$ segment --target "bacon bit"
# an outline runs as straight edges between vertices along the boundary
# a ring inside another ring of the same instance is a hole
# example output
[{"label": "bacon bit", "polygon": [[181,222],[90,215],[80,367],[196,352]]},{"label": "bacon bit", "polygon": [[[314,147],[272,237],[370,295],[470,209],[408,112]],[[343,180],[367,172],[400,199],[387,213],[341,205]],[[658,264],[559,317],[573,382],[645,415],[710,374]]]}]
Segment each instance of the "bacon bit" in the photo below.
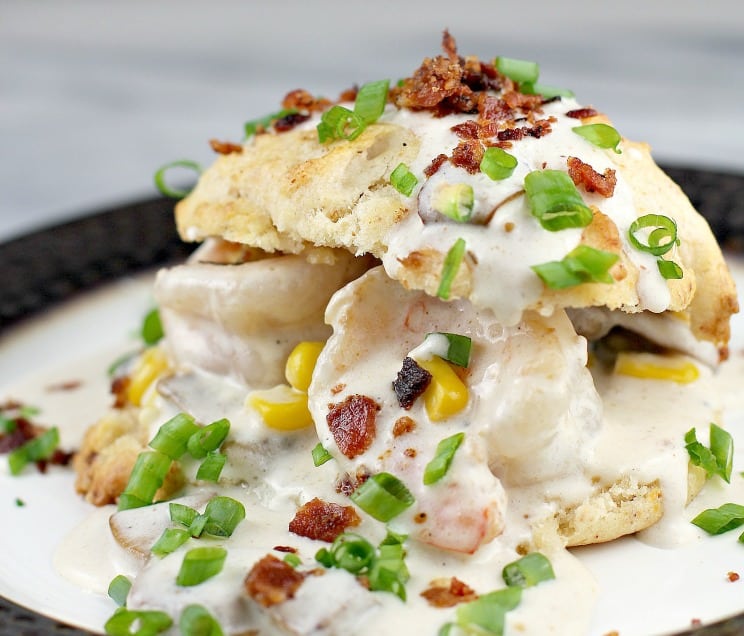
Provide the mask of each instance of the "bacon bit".
[{"label": "bacon bit", "polygon": [[324,501],[316,497],[302,506],[289,524],[289,531],[300,536],[331,543],[349,527],[356,527],[361,523],[361,519],[352,506],[342,506],[338,504]]},{"label": "bacon bit", "polygon": [[242,153],[243,149],[241,145],[230,142],[222,141],[215,139],[210,139],[209,143],[213,151],[220,154],[225,155],[236,153]]},{"label": "bacon bit", "polygon": [[484,93],[479,96],[478,112],[481,125],[488,123],[498,123],[512,120],[514,116],[514,112],[504,100],[498,97]]},{"label": "bacon bit", "polygon": [[23,444],[44,432],[25,417],[8,418],[15,423],[15,428],[12,432],[0,434],[0,454],[8,453],[23,445]]},{"label": "bacon bit", "polygon": [[694,618],[690,620],[690,625],[694,627],[698,627],[702,625],[702,620],[698,618]]},{"label": "bacon bit", "polygon": [[504,231],[508,233],[512,232],[515,226],[516,225],[512,222],[506,222],[504,225]]},{"label": "bacon bit", "polygon": [[358,93],[358,86],[353,86],[353,87],[345,90],[339,95],[338,102],[351,102],[355,101]]},{"label": "bacon bit", "polygon": [[330,390],[331,394],[336,395],[345,389],[346,385],[345,383],[339,383],[331,388]]},{"label": "bacon bit", "polygon": [[264,607],[270,607],[292,598],[304,581],[305,575],[297,571],[288,564],[272,555],[268,554],[255,564],[245,578],[244,587],[247,594],[255,601]]},{"label": "bacon bit", "polygon": [[128,389],[131,381],[129,376],[121,376],[113,379],[111,384],[110,391],[113,395],[115,399],[113,406],[113,408],[120,409],[124,408],[128,403]]},{"label": "bacon bit", "polygon": [[278,545],[280,546],[274,546],[274,550],[279,552],[288,553],[296,553],[298,552],[297,548],[296,548],[289,546],[284,546]]},{"label": "bacon bit", "polygon": [[466,140],[459,143],[453,151],[451,161],[453,165],[464,168],[471,174],[477,174],[480,170],[480,163],[483,157],[484,149],[482,145],[479,141],[471,140]]},{"label": "bacon bit", "polygon": [[337,480],[335,487],[337,493],[349,496],[362,484],[369,478],[370,474],[364,466],[357,469],[355,477],[347,473],[346,473]]},{"label": "bacon bit", "polygon": [[509,128],[498,132],[497,137],[499,141],[516,141],[521,140],[524,136],[525,132],[525,128]]},{"label": "bacon bit", "polygon": [[403,416],[398,418],[394,424],[392,431],[394,437],[399,437],[405,434],[412,432],[416,428],[416,424],[414,420],[407,416]]},{"label": "bacon bit", "polygon": [[414,458],[418,455],[416,449],[412,448],[406,448],[403,454],[407,457],[410,458]]},{"label": "bacon bit", "polygon": [[376,413],[380,410],[380,406],[369,397],[360,395],[351,395],[341,403],[329,405],[329,412],[326,417],[329,428],[339,449],[347,458],[352,459],[367,450],[372,443],[376,434]]},{"label": "bacon bit", "polygon": [[421,592],[421,596],[433,607],[440,608],[452,607],[460,603],[473,601],[478,598],[477,593],[466,584],[455,577],[451,577],[448,583],[441,581],[433,581],[428,589]]},{"label": "bacon bit", "polygon": [[520,109],[524,111],[535,111],[540,112],[542,104],[542,95],[526,95],[517,91],[510,91],[503,94],[502,98],[509,108],[514,109]]},{"label": "bacon bit", "polygon": [[66,391],[70,391],[78,389],[82,386],[82,382],[79,380],[68,380],[70,381],[65,381],[55,384],[48,385],[45,390],[49,392]]},{"label": "bacon bit", "polygon": [[440,154],[435,157],[427,167],[423,171],[426,177],[430,177],[437,172],[442,165],[449,159],[445,154]]},{"label": "bacon bit", "polygon": [[571,110],[566,113],[566,116],[571,118],[582,119],[595,116],[599,114],[595,109],[590,107]]},{"label": "bacon bit", "polygon": [[451,129],[459,138],[467,140],[479,139],[479,126],[475,121],[469,120],[451,127]]},{"label": "bacon bit", "polygon": [[281,118],[274,121],[273,126],[277,132],[288,132],[298,125],[306,121],[310,118],[310,114],[297,112],[288,114]]},{"label": "bacon bit", "polygon": [[414,516],[414,522],[418,524],[422,524],[426,522],[427,518],[427,514],[425,512],[421,512]]},{"label": "bacon bit", "polygon": [[602,175],[595,171],[590,165],[575,157],[569,157],[567,161],[569,175],[576,186],[581,185],[589,193],[596,193],[606,198],[613,196],[617,180],[615,170],[607,168]]},{"label": "bacon bit", "polygon": [[303,89],[298,89],[288,92],[282,102],[283,109],[293,109],[310,112],[317,111],[322,111],[332,104],[329,99],[321,98],[316,98],[309,92]]},{"label": "bacon bit", "polygon": [[392,385],[400,406],[406,410],[410,409],[416,400],[426,389],[429,385],[432,379],[431,373],[421,367],[411,358],[407,356],[403,361],[402,367]]},{"label": "bacon bit", "polygon": [[727,573],[727,579],[731,582],[735,582],[739,580],[741,576],[737,573],[732,571]]}]

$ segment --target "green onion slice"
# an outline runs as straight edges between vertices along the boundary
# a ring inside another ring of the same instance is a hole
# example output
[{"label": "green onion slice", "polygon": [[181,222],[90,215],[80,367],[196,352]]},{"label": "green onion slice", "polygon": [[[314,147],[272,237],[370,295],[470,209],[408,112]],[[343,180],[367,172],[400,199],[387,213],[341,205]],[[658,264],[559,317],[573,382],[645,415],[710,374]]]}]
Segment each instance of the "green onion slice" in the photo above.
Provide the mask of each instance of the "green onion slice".
[{"label": "green onion slice", "polygon": [[205,514],[198,514],[191,523],[188,528],[190,535],[195,538],[198,538],[202,535],[209,520],[209,517]]},{"label": "green onion slice", "polygon": [[[671,218],[663,215],[653,214],[648,214],[635,219],[631,224],[628,231],[628,237],[630,242],[636,249],[659,257],[671,250],[678,241],[676,222]],[[650,229],[645,244],[638,236],[638,232],[644,229]]]},{"label": "green onion slice", "polygon": [[197,480],[214,482],[218,482],[222,471],[226,463],[226,455],[218,451],[212,451],[204,458],[197,471],[196,476]]},{"label": "green onion slice", "polygon": [[657,265],[660,273],[665,280],[677,280],[683,278],[683,270],[677,263],[659,258],[657,261]]},{"label": "green onion slice", "polygon": [[518,606],[521,600],[522,592],[522,587],[508,587],[483,595],[475,601],[459,605],[456,614],[456,624],[470,633],[470,631],[491,636],[502,636],[504,629],[505,616],[507,612]]},{"label": "green onion slice", "polygon": [[217,450],[229,434],[230,426],[230,421],[224,418],[198,429],[190,436],[187,443],[187,448],[190,454],[196,459],[201,459],[207,456],[209,452]]},{"label": "green onion slice", "polygon": [[574,92],[569,89],[551,86],[530,82],[521,82],[519,85],[520,92],[526,95],[540,95],[545,99],[551,99],[557,97],[574,97]]},{"label": "green onion slice", "polygon": [[298,112],[296,109],[283,109],[279,111],[244,123],[244,133],[246,138],[253,136],[260,130],[266,130],[275,121]]},{"label": "green onion slice", "polygon": [[50,458],[58,447],[59,443],[59,432],[57,427],[53,427],[39,436],[29,440],[22,445],[12,451],[8,456],[8,464],[11,474],[15,476],[20,474],[27,465],[32,463]]},{"label": "green onion slice", "polygon": [[533,271],[540,277],[549,289],[561,289],[574,286],[588,282],[593,282],[609,284],[615,282],[608,270],[620,259],[617,254],[583,245],[579,245],[560,261],[553,261],[532,266]]},{"label": "green onion slice", "polygon": [[207,523],[204,529],[207,533],[214,536],[227,537],[231,536],[238,524],[245,518],[246,514],[243,504],[233,498],[226,496],[216,496],[209,501],[207,505],[204,513],[208,519]]},{"label": "green onion slice", "polygon": [[163,337],[164,333],[158,308],[153,308],[144,317],[141,329],[141,335],[142,339],[147,346],[151,346],[155,344]]},{"label": "green onion slice", "polygon": [[335,105],[321,115],[321,121],[317,124],[318,139],[321,144],[338,139],[352,140],[356,138],[362,133],[366,126],[360,117],[354,112],[342,106]]},{"label": "green onion slice", "polygon": [[576,228],[585,227],[591,223],[593,217],[591,209],[584,202],[575,185],[566,172],[555,170],[541,170],[528,173],[524,180],[525,191],[532,215],[537,218],[543,228],[553,232],[568,228]]},{"label": "green onion slice", "polygon": [[219,623],[203,606],[197,604],[193,604],[185,607],[179,619],[179,628],[181,636],[224,636],[224,633]]},{"label": "green onion slice", "polygon": [[474,192],[472,186],[462,183],[457,183],[453,184],[443,184],[437,190],[432,200],[432,206],[434,210],[447,217],[461,223],[468,222],[472,216],[474,205]]},{"label": "green onion slice", "polygon": [[464,257],[466,249],[466,244],[464,239],[458,238],[449,250],[444,260],[440,282],[437,292],[437,296],[444,300],[449,299],[451,292],[451,287],[459,269]]},{"label": "green onion slice", "polygon": [[283,561],[291,566],[291,567],[296,568],[300,566],[302,562],[301,558],[296,554],[292,553],[288,553],[283,557]]},{"label": "green onion slice", "polygon": [[493,180],[502,180],[511,176],[518,163],[517,158],[498,147],[488,147],[485,151],[482,159],[480,163],[480,170]]},{"label": "green onion slice", "polygon": [[508,564],[503,568],[502,575],[506,584],[510,586],[517,586],[523,588],[530,587],[547,580],[554,579],[555,575],[550,562],[544,555],[538,552],[533,552],[513,562]]},{"label": "green onion slice", "polygon": [[149,443],[150,447],[168,456],[173,460],[177,460],[186,452],[188,440],[199,428],[192,416],[185,413],[180,413],[161,425],[155,436]]},{"label": "green onion slice", "polygon": [[343,533],[333,541],[330,551],[334,562],[334,566],[345,570],[353,574],[357,574],[370,566],[375,556],[375,548],[369,541],[358,535],[351,533]]},{"label": "green onion slice", "polygon": [[15,420],[6,417],[0,414],[0,434],[9,434],[15,431],[17,427],[17,424]]},{"label": "green onion slice", "polygon": [[151,636],[164,632],[170,628],[173,622],[170,616],[162,611],[150,610],[129,610],[120,606],[104,625],[105,633],[111,636]]},{"label": "green onion slice", "polygon": [[507,77],[519,83],[525,82],[530,83],[536,82],[539,76],[539,65],[535,62],[505,57],[498,57],[494,60],[494,64],[497,70]]},{"label": "green onion slice", "polygon": [[621,142],[622,138],[618,131],[613,127],[607,124],[601,123],[594,123],[571,128],[575,133],[581,136],[594,145],[600,148],[612,149],[616,153],[620,155],[622,151],[618,148],[619,143]]},{"label": "green onion slice", "polygon": [[426,486],[437,482],[445,476],[449,469],[455,454],[464,439],[465,435],[462,431],[442,440],[438,444],[436,449],[434,458],[426,465],[423,477],[423,482]]},{"label": "green onion slice", "polygon": [[697,441],[695,428],[690,429],[685,435],[684,439],[691,463],[701,467],[705,470],[708,476],[717,475],[729,483],[732,469],[734,445],[732,436],[725,430],[711,422],[709,436],[709,448]]},{"label": "green onion slice", "polygon": [[178,574],[176,580],[177,585],[187,587],[198,585],[207,580],[217,575],[222,569],[228,552],[224,548],[218,547],[199,547],[188,551],[185,555]]},{"label": "green onion slice", "polygon": [[120,510],[144,506],[151,504],[156,492],[162,485],[171,465],[171,458],[164,454],[157,451],[143,451],[138,456],[129,478],[128,484],[120,497],[118,508]]},{"label": "green onion slice", "polygon": [[171,520],[188,528],[199,515],[198,511],[186,505],[175,502],[169,502],[169,514]]},{"label": "green onion slice", "polygon": [[311,453],[314,465],[317,467],[323,464],[332,459],[332,455],[322,445],[320,442],[312,449]]},{"label": "green onion slice", "polygon": [[410,196],[418,182],[417,177],[411,172],[405,163],[399,163],[390,176],[390,182],[397,191],[406,196]]},{"label": "green onion slice", "polygon": [[441,352],[437,351],[437,355],[448,361],[460,367],[467,368],[469,365],[472,346],[472,339],[467,336],[445,332],[431,332],[426,335],[425,340],[431,338],[445,338],[447,342],[447,350]]},{"label": "green onion slice", "polygon": [[166,183],[166,173],[175,168],[184,168],[193,171],[199,176],[203,170],[200,164],[191,160],[177,160],[164,165],[155,172],[154,179],[155,184],[159,192],[167,197],[178,199],[183,198],[189,194],[192,188],[184,189],[178,189],[170,187]]},{"label": "green onion slice", "polygon": [[108,596],[115,601],[118,606],[125,606],[127,597],[132,585],[131,581],[125,575],[116,575],[111,581],[108,587]]},{"label": "green onion slice", "polygon": [[173,552],[187,541],[191,536],[190,531],[179,528],[166,528],[161,535],[151,548],[152,553],[159,557],[163,557]]},{"label": "green onion slice", "polygon": [[368,479],[352,493],[350,497],[354,503],[371,516],[380,521],[387,522],[397,516],[413,504],[415,499],[403,482],[388,472],[382,472],[372,476]]},{"label": "green onion slice", "polygon": [[366,126],[377,121],[384,111],[387,100],[389,84],[389,80],[381,80],[363,84],[358,90],[354,106],[354,112]]},{"label": "green onion slice", "polygon": [[709,534],[716,535],[724,533],[737,528],[744,524],[744,506],[731,503],[727,503],[715,509],[707,509],[702,512],[693,519],[692,523],[702,529]]}]

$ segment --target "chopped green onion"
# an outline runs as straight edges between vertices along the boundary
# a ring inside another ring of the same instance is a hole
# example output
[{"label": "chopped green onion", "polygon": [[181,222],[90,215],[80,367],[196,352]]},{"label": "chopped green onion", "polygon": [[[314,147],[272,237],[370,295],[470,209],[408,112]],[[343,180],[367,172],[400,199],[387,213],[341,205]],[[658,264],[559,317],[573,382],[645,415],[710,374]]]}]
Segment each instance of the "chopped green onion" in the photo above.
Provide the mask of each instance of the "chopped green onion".
[{"label": "chopped green onion", "polygon": [[10,471],[12,475],[19,475],[28,464],[47,459],[51,457],[59,445],[59,432],[57,427],[53,427],[39,436],[29,440],[19,447],[13,450],[8,456],[8,463]]},{"label": "chopped green onion", "polygon": [[460,183],[453,184],[443,184],[437,190],[432,202],[433,209],[442,214],[458,222],[464,223],[470,220],[472,216],[474,205],[474,192],[471,185]]},{"label": "chopped green onion", "polygon": [[176,580],[177,585],[185,587],[195,586],[217,575],[222,569],[228,552],[224,548],[218,547],[199,547],[188,551],[185,555],[178,574]]},{"label": "chopped green onion", "polygon": [[25,505],[25,501],[17,497],[15,499],[15,505],[18,507],[24,507]]},{"label": "chopped green onion", "polygon": [[502,180],[511,176],[518,163],[517,158],[498,147],[488,147],[485,151],[482,159],[480,163],[480,170],[493,180]]},{"label": "chopped green onion", "polygon": [[508,564],[503,568],[502,575],[506,584],[510,586],[517,586],[523,588],[530,587],[547,580],[554,579],[555,575],[550,562],[544,555],[538,552],[533,552],[522,557],[516,561]]},{"label": "chopped green onion", "polygon": [[140,351],[133,351],[128,353],[123,354],[115,359],[109,366],[107,369],[107,375],[110,377],[115,377],[123,367],[140,354]]},{"label": "chopped green onion", "polygon": [[152,636],[164,632],[170,628],[173,622],[170,616],[162,611],[150,610],[130,610],[120,606],[104,625],[105,633],[111,636]]},{"label": "chopped green onion", "polygon": [[323,464],[332,459],[332,455],[324,448],[320,442],[312,449],[311,453],[314,465],[317,467]]},{"label": "chopped green onion", "polygon": [[436,295],[443,300],[449,299],[451,291],[451,287],[459,269],[465,254],[466,244],[464,239],[458,238],[449,250],[444,260],[440,282]]},{"label": "chopped green onion", "polygon": [[380,80],[363,84],[358,90],[354,106],[354,112],[366,126],[377,121],[384,111],[385,106],[387,99],[389,84],[389,80]]},{"label": "chopped green onion", "polygon": [[178,528],[166,528],[161,535],[151,548],[152,553],[159,557],[163,557],[173,552],[187,541],[191,536],[190,532],[186,530]]},{"label": "chopped green onion", "polygon": [[448,471],[455,454],[464,439],[464,433],[460,432],[441,440],[438,444],[436,449],[434,458],[428,462],[424,470],[423,481],[424,485],[430,485],[442,479]]},{"label": "chopped green onion", "polygon": [[20,417],[29,419],[41,413],[41,408],[31,405],[22,405],[19,410],[19,415]]},{"label": "chopped green onion", "polygon": [[695,428],[689,429],[684,438],[691,463],[701,467],[705,470],[708,476],[717,475],[729,483],[732,469],[734,444],[731,435],[725,430],[711,422],[709,436],[709,442],[710,448],[706,447],[697,440]]},{"label": "chopped green onion", "polygon": [[516,82],[521,83],[525,82],[530,83],[536,82],[539,76],[539,65],[535,62],[505,57],[497,57],[494,61],[495,66],[499,72]]},{"label": "chopped green onion", "polygon": [[293,553],[288,553],[283,557],[283,561],[291,566],[291,567],[296,568],[301,565],[302,561],[300,557]]},{"label": "chopped green onion", "polygon": [[164,333],[158,308],[153,308],[144,317],[141,329],[141,335],[142,339],[147,346],[151,346],[155,344],[163,337]]},{"label": "chopped green onion", "polygon": [[118,606],[125,606],[127,597],[132,586],[131,582],[125,575],[116,575],[111,581],[108,587],[108,596],[115,601]]},{"label": "chopped green onion", "polygon": [[190,525],[189,524],[188,530],[192,537],[197,538],[201,536],[210,518],[205,514],[198,514],[194,519]]},{"label": "chopped green onion", "polygon": [[622,138],[618,131],[610,125],[602,123],[594,123],[571,128],[575,133],[581,136],[594,145],[600,148],[613,149],[615,153],[620,154],[622,151],[617,147],[622,140]]},{"label": "chopped green onion", "polygon": [[567,173],[556,170],[540,170],[528,173],[524,180],[525,191],[532,215],[536,217],[543,228],[552,231],[558,231],[563,229],[585,227],[591,223],[593,217],[591,209],[585,205],[575,185]]},{"label": "chopped green onion", "polygon": [[171,465],[171,458],[164,454],[157,451],[142,451],[138,456],[126,487],[119,500],[118,510],[122,510],[152,504],[155,493],[162,485]]},{"label": "chopped green onion", "polygon": [[351,533],[342,533],[334,541],[330,550],[334,560],[334,565],[353,574],[358,574],[364,569],[370,566],[375,556],[375,548],[369,541],[358,535]]},{"label": "chopped green onion", "polygon": [[204,513],[207,517],[208,521],[204,529],[209,534],[214,536],[227,537],[231,536],[238,524],[245,518],[246,514],[243,504],[233,498],[226,496],[218,496],[211,499],[207,505]]},{"label": "chopped green onion", "polygon": [[211,451],[202,462],[199,467],[196,474],[196,479],[203,481],[218,482],[222,471],[226,462],[226,455],[218,451]]},{"label": "chopped green onion", "polygon": [[677,263],[659,258],[657,261],[657,265],[660,273],[665,280],[677,280],[683,278],[683,270]]},{"label": "chopped green onion", "polygon": [[357,506],[379,521],[386,522],[397,516],[413,504],[415,499],[403,482],[388,472],[381,472],[370,477],[353,492],[350,497]]},{"label": "chopped green onion", "polygon": [[324,112],[317,126],[318,138],[321,144],[337,139],[342,139],[351,140],[355,139],[362,133],[366,126],[362,119],[358,115],[347,108],[338,105],[334,105],[328,110]]},{"label": "chopped green onion", "polygon": [[17,427],[17,424],[15,420],[6,417],[0,414],[0,434],[9,434],[15,431]]},{"label": "chopped green onion", "polygon": [[744,524],[744,506],[731,503],[726,503],[716,509],[707,509],[702,512],[693,519],[692,523],[702,529],[709,534],[716,535],[724,533],[737,528]]},{"label": "chopped green onion", "polygon": [[188,528],[194,521],[199,514],[197,510],[186,505],[175,502],[169,502],[169,514],[171,520]]},{"label": "chopped green onion", "polygon": [[192,416],[185,413],[180,413],[161,425],[154,438],[149,443],[151,448],[164,454],[173,460],[177,460],[186,452],[189,439],[199,428]]},{"label": "chopped green onion", "polygon": [[[671,218],[663,215],[653,214],[648,214],[635,219],[631,224],[628,231],[628,237],[632,245],[640,251],[646,252],[656,256],[661,256],[671,250],[678,241],[676,222]],[[638,238],[637,234],[641,229],[652,228],[647,238],[647,242],[645,244]]]},{"label": "chopped green onion", "polygon": [[418,182],[418,180],[414,174],[410,171],[405,163],[399,163],[390,176],[390,182],[397,191],[406,196],[410,196]]},{"label": "chopped green onion", "polygon": [[458,366],[465,368],[469,366],[472,343],[471,338],[463,335],[445,332],[432,332],[427,334],[425,340],[431,337],[444,337],[447,341],[447,350],[444,355],[438,354],[444,359]]},{"label": "chopped green onion", "polygon": [[456,612],[456,624],[469,632],[474,632],[491,636],[503,636],[505,617],[507,612],[518,606],[521,600],[522,587],[508,587],[480,596],[477,600],[459,605]]},{"label": "chopped green onion", "polygon": [[533,271],[540,277],[549,289],[561,289],[578,285],[586,282],[613,283],[614,281],[609,271],[619,258],[617,254],[593,248],[589,246],[579,245],[560,261],[553,261],[532,266]]},{"label": "chopped green onion", "polygon": [[209,452],[214,451],[219,448],[226,438],[230,429],[230,421],[224,418],[199,429],[190,436],[187,443],[187,447],[190,454],[196,459],[200,459],[206,457]]},{"label": "chopped green onion", "polygon": [[224,633],[218,621],[201,605],[193,604],[185,607],[180,617],[179,624],[180,636],[224,636]]},{"label": "chopped green onion", "polygon": [[369,571],[368,576],[370,587],[373,591],[385,591],[396,595],[404,601],[406,600],[406,593],[405,584],[411,576],[404,560],[405,552],[402,545],[398,543],[386,544],[382,542],[378,548],[378,555]]},{"label": "chopped green onion", "polygon": [[574,97],[574,92],[569,89],[560,88],[531,82],[521,82],[519,85],[519,91],[526,95],[540,95],[545,99],[551,99],[555,97]]},{"label": "chopped green onion", "polygon": [[165,174],[174,168],[185,168],[196,172],[197,176],[202,173],[202,168],[200,164],[194,161],[188,160],[179,160],[168,163],[157,170],[154,176],[155,185],[160,193],[167,197],[179,199],[183,198],[189,194],[192,188],[184,190],[172,188],[167,185],[165,181]]},{"label": "chopped green onion", "polygon": [[250,120],[244,124],[244,133],[246,138],[253,136],[260,130],[265,130],[275,121],[298,112],[296,109],[283,109],[279,111],[254,120]]}]

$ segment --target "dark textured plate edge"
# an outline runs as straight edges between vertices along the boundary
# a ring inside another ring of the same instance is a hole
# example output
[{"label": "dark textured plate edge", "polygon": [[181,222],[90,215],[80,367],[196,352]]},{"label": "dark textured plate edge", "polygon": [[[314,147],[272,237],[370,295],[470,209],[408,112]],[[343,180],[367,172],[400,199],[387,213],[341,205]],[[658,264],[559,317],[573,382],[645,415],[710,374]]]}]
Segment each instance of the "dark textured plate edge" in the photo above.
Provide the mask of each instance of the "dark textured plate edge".
[{"label": "dark textured plate edge", "polygon": [[[172,199],[158,198],[126,204],[106,211],[85,215],[78,219],[15,239],[0,245],[0,332],[80,293],[125,276],[186,257],[194,247],[182,242],[175,231]],[[706,218],[725,251],[744,252],[744,175],[733,173],[667,165],[662,167],[682,188],[695,206]],[[87,632],[57,622],[0,597],[0,634],[18,636],[86,636]],[[676,633],[672,636],[738,636],[744,633],[744,613],[718,622]]]}]

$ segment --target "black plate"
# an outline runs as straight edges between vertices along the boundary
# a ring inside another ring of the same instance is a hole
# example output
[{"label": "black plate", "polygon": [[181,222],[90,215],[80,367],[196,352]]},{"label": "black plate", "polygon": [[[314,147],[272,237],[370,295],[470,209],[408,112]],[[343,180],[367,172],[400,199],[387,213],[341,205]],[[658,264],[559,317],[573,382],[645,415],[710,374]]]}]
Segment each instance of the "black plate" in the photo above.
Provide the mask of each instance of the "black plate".
[{"label": "black plate", "polygon": [[[56,227],[36,232],[0,245],[0,333],[7,328],[77,294],[129,274],[185,258],[194,247],[181,242],[175,230],[172,213],[174,201],[160,198],[130,204],[84,217]],[[733,252],[744,252],[744,175],[667,166],[665,170],[685,191],[695,206],[707,219],[724,249]],[[83,636],[88,633],[58,623],[0,597],[0,634],[19,636]],[[733,618],[678,634],[688,636],[739,636],[744,633],[744,613]]]}]

